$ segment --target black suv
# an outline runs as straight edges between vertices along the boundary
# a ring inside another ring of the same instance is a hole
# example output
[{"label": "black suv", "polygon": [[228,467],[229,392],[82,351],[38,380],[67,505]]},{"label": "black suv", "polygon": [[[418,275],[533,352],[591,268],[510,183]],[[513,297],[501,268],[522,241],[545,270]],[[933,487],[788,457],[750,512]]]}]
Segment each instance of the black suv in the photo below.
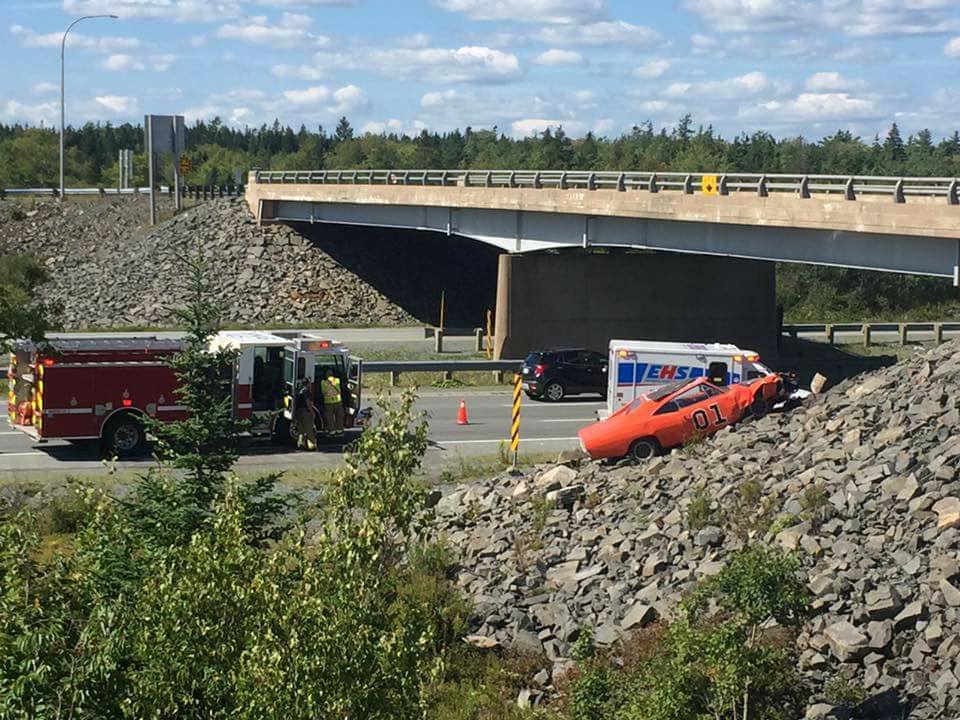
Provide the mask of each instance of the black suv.
[{"label": "black suv", "polygon": [[558,401],[569,395],[588,393],[595,393],[605,397],[607,393],[607,357],[600,353],[581,348],[571,349],[548,349],[532,352],[526,357],[521,372],[523,387],[529,397],[554,402]]}]

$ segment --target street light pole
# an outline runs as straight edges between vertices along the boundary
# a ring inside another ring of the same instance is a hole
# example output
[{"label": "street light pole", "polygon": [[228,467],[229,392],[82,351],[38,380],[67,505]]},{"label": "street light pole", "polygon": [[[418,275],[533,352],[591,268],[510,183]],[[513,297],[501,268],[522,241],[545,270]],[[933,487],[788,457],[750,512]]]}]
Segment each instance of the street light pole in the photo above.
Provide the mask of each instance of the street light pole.
[{"label": "street light pole", "polygon": [[118,19],[117,15],[91,15],[80,17],[69,25],[63,35],[61,43],[60,68],[60,118],[59,151],[60,158],[59,169],[59,195],[61,202],[64,198],[65,185],[64,176],[65,134],[65,72],[64,68],[66,39],[71,29],[80,22],[85,20],[103,18]]}]

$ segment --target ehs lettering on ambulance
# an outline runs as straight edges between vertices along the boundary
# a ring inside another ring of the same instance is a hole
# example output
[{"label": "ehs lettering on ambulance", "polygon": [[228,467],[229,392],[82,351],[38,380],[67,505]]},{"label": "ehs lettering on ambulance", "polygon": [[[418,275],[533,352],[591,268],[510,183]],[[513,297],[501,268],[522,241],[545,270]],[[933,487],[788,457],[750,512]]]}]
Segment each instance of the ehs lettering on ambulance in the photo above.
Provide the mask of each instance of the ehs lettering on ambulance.
[{"label": "ehs lettering on ambulance", "polygon": [[[704,368],[691,366],[650,364],[646,363],[620,363],[618,367],[618,386],[629,386],[690,380],[705,376]],[[740,373],[727,373],[727,383],[738,383],[740,379]]]}]

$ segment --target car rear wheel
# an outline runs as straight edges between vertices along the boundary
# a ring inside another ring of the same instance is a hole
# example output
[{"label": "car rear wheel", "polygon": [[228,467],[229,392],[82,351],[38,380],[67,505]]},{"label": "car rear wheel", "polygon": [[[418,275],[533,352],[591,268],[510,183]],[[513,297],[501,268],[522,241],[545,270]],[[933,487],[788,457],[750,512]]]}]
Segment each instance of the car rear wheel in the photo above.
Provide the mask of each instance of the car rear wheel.
[{"label": "car rear wheel", "polygon": [[557,402],[563,399],[566,393],[564,386],[558,381],[550,381],[544,388],[542,396],[545,400],[552,402]]},{"label": "car rear wheel", "polygon": [[642,461],[650,459],[659,454],[660,450],[659,444],[654,438],[642,438],[637,440],[631,445],[629,453],[630,458],[636,461]]},{"label": "car rear wheel", "polygon": [[133,457],[144,453],[146,446],[146,434],[142,423],[134,414],[127,414],[112,419],[103,433],[102,444],[104,452],[122,458]]}]

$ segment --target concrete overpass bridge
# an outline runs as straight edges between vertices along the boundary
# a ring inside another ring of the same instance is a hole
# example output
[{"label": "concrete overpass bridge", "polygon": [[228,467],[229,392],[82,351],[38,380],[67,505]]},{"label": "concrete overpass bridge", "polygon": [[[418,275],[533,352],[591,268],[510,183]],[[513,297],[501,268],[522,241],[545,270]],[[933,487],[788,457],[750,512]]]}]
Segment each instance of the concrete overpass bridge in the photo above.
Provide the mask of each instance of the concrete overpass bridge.
[{"label": "concrete overpass bridge", "polygon": [[[622,334],[657,338],[746,340],[775,333],[774,267],[768,261],[793,262],[944,277],[960,282],[960,187],[956,178],[626,172],[379,170],[333,171],[251,172],[245,196],[259,222],[324,223],[414,229],[465,237],[496,246],[509,254],[501,256],[497,317],[498,348],[506,356],[564,333],[566,341],[598,345],[603,336]],[[556,328],[539,333],[520,329],[511,311],[550,287],[566,287],[567,307],[555,309]],[[657,250],[681,255],[618,255],[616,264],[592,254],[564,261],[569,255],[526,254],[563,248]],[[634,316],[640,306],[680,307],[673,312],[648,311],[640,324],[625,317],[608,323],[602,319],[618,314],[613,305],[632,295]],[[583,332],[571,332],[571,317],[582,315]]]}]

